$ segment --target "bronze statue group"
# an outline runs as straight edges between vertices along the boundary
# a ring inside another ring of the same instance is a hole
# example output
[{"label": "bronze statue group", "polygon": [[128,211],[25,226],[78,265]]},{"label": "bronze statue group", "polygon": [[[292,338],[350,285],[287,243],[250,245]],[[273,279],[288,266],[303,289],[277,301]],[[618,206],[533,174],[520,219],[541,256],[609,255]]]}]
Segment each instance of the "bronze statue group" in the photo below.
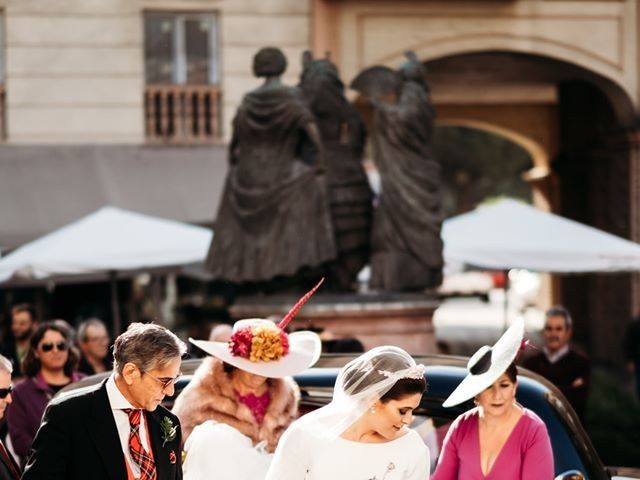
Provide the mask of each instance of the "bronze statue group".
[{"label": "bronze statue group", "polygon": [[253,74],[264,79],[263,85],[246,94],[233,121],[233,133],[229,148],[229,171],[214,228],[215,234],[207,260],[207,267],[215,279],[236,284],[272,285],[289,281],[299,285],[321,276],[326,276],[329,290],[351,291],[358,272],[367,264],[371,264],[371,289],[383,291],[423,290],[440,284],[443,261],[440,234],[442,219],[440,166],[430,151],[434,115],[423,64],[411,53],[397,72],[385,67],[373,67],[362,72],[351,84],[373,105],[375,116],[372,137],[374,161],[381,178],[380,192],[375,201],[363,166],[366,130],[358,111],[345,97],[343,84],[334,65],[328,59],[314,59],[306,52],[299,86],[285,86],[280,80],[288,61],[278,48],[264,48],[254,56]]}]

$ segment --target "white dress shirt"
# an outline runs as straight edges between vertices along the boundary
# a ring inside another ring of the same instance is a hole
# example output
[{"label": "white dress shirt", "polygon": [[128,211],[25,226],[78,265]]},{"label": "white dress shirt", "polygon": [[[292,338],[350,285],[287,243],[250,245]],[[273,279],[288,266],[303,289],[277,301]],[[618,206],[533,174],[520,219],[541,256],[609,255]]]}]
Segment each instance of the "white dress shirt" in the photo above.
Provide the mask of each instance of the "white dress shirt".
[{"label": "white dress shirt", "polygon": [[552,364],[556,363],[569,353],[569,346],[565,344],[565,346],[554,352],[552,352],[545,347],[543,347],[543,351],[549,362]]},{"label": "white dress shirt", "polygon": [[[136,409],[131,404],[124,396],[116,385],[113,373],[108,379],[106,383],[106,389],[108,398],[116,425],[121,444],[122,450],[127,461],[135,478],[140,478],[140,468],[136,462],[132,459],[129,448],[130,426],[128,414],[123,411],[125,409]],[[148,453],[150,450],[147,436],[146,421],[144,412],[142,412],[139,429],[140,439],[144,448]]]}]

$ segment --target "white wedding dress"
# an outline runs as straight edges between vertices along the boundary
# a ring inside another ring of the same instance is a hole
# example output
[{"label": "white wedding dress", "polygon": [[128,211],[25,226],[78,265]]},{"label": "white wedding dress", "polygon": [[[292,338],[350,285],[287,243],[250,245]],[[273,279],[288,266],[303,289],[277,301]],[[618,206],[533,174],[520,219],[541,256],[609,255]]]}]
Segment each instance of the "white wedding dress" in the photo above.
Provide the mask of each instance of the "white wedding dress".
[{"label": "white wedding dress", "polygon": [[331,441],[324,441],[309,432],[298,430],[295,423],[282,437],[267,477],[268,480],[429,480],[430,452],[416,431],[410,430],[403,436],[385,443],[364,443],[351,441],[338,437]]},{"label": "white wedding dress", "polygon": [[251,439],[229,425],[210,420],[200,425],[195,427],[185,444],[186,457],[183,463],[183,480],[264,480],[273,455],[266,452],[262,443],[254,447]]}]

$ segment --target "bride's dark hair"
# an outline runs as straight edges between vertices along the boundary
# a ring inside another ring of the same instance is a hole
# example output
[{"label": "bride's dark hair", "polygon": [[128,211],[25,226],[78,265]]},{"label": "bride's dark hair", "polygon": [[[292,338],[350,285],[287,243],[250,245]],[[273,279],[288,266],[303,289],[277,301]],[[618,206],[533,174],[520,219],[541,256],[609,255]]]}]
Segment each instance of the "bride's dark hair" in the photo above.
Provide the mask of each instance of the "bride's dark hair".
[{"label": "bride's dark hair", "polygon": [[[405,358],[393,352],[383,352],[356,368],[349,369],[345,374],[343,380],[343,385],[344,391],[352,395],[358,394],[373,385],[382,382],[392,374],[406,369],[410,367],[407,363]],[[398,379],[393,386],[380,397],[380,401],[385,403],[391,400],[397,400],[416,393],[421,394],[426,390],[426,382],[424,376],[420,378],[414,378],[406,377]]]}]

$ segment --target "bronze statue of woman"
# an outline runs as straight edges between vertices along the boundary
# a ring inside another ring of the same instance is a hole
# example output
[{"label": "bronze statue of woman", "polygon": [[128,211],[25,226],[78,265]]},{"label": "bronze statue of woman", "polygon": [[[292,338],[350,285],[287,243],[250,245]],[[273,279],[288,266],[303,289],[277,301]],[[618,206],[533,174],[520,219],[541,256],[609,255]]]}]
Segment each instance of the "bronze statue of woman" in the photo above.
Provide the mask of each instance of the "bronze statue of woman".
[{"label": "bronze statue of woman", "polygon": [[[432,151],[431,144],[435,114],[431,101],[425,68],[412,52],[406,52],[407,60],[396,73],[385,67],[373,67],[361,73],[352,83],[352,87],[368,95],[375,111],[373,138],[374,161],[381,177],[381,191],[373,222],[370,288],[383,291],[408,291],[436,287],[442,282],[443,244],[440,235],[443,218],[441,168]],[[394,92],[387,92],[388,87],[393,87]]]},{"label": "bronze statue of woman", "polygon": [[336,241],[337,259],[327,265],[325,276],[327,280],[327,287],[336,291],[347,291],[354,290],[358,273],[369,262],[372,213],[372,192],[362,163],[366,134],[366,129],[356,109],[345,97],[343,83],[340,79],[336,66],[328,59],[314,59],[310,52],[303,54],[303,69],[299,86],[313,113],[319,129],[325,151],[327,165],[326,172],[331,218]]},{"label": "bronze statue of woman", "polygon": [[214,236],[205,265],[215,279],[237,284],[258,283],[295,276],[302,270],[317,268],[336,257],[327,197],[322,144],[316,123],[298,88],[287,86],[281,83],[280,77],[287,67],[286,58],[278,48],[262,48],[254,57],[253,68],[255,76],[265,78],[263,85],[245,95],[233,121],[233,134],[229,150],[230,167],[214,229]]}]

